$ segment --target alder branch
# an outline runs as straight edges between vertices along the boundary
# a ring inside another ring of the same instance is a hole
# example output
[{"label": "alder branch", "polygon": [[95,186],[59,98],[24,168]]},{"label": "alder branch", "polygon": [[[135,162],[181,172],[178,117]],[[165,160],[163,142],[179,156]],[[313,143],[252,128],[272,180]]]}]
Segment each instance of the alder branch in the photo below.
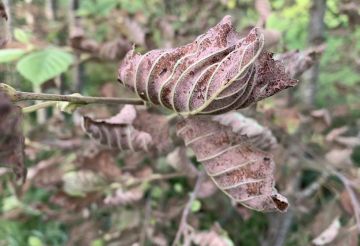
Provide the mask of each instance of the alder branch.
[{"label": "alder branch", "polygon": [[25,92],[17,91],[13,88],[6,84],[0,84],[0,90],[6,93],[10,98],[14,102],[29,100],[55,101],[64,101],[73,103],[86,104],[92,104],[96,103],[107,104],[125,104],[140,105],[144,105],[143,100],[134,98],[128,98],[106,97],[95,97],[85,96],[65,95],[53,94],[39,93]]}]

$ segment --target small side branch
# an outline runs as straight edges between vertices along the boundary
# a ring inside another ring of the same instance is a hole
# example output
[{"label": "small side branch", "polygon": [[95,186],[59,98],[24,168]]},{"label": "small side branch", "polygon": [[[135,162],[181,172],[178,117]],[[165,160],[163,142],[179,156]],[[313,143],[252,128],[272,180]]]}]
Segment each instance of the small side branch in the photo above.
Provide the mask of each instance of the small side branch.
[{"label": "small side branch", "polygon": [[194,201],[196,200],[201,184],[203,181],[205,175],[205,171],[200,171],[193,191],[190,195],[189,201],[187,203],[183,211],[179,227],[175,238],[172,245],[174,246],[179,245],[181,238],[182,235],[187,226],[187,219],[191,209],[191,207]]}]

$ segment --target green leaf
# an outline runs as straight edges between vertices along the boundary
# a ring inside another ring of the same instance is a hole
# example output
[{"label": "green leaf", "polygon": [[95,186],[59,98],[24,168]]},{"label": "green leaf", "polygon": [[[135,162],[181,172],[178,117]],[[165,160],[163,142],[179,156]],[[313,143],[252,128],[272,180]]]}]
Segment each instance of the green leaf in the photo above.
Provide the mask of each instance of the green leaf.
[{"label": "green leaf", "polygon": [[50,48],[43,50],[34,52],[24,57],[19,61],[17,65],[17,69],[20,73],[23,76],[30,81],[35,85],[40,85],[48,80],[57,76],[66,71],[73,62],[73,56],[68,53],[55,48]]},{"label": "green leaf", "polygon": [[195,199],[191,205],[191,210],[193,213],[197,212],[201,209],[201,205],[202,206],[200,201],[196,199],[196,201]]},{"label": "green leaf", "polygon": [[0,63],[6,63],[11,62],[18,59],[26,53],[26,51],[22,49],[3,49],[1,50],[0,51]]},{"label": "green leaf", "polygon": [[24,44],[28,44],[30,41],[30,37],[29,33],[28,33],[21,29],[17,28],[15,28],[14,32],[14,36],[16,40]]},{"label": "green leaf", "polygon": [[31,246],[43,246],[43,244],[40,238],[39,238],[35,236],[30,236],[28,239],[28,245]]}]

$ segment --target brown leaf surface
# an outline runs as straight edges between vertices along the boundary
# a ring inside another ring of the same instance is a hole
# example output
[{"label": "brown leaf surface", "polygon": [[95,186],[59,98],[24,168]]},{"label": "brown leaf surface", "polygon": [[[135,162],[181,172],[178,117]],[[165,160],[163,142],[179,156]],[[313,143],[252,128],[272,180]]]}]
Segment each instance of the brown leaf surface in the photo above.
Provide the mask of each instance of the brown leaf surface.
[{"label": "brown leaf surface", "polygon": [[85,36],[85,31],[80,27],[75,27],[71,30],[70,37],[70,44],[73,49],[81,51],[90,53],[96,57],[103,59],[110,60],[114,60],[123,58],[127,52],[132,48],[130,42],[121,37],[119,37],[113,40],[105,42],[101,44],[96,41],[97,40],[90,39]]},{"label": "brown leaf surface", "polygon": [[246,37],[241,38],[232,25],[231,16],[225,16],[221,22],[191,43],[177,48],[152,50],[143,55],[137,54],[132,50],[127,54],[119,68],[119,80],[125,85],[133,89],[139,97],[154,104],[163,106],[186,115],[191,114],[218,114],[232,110],[246,107],[253,103],[270,96],[284,89],[296,85],[297,81],[288,77],[281,62],[275,61],[270,53],[263,51],[264,41],[263,35],[255,27]]},{"label": "brown leaf surface", "polygon": [[217,122],[224,126],[231,127],[232,131],[237,134],[243,136],[248,139],[251,144],[257,148],[266,151],[275,149],[277,143],[276,139],[272,134],[272,133],[269,129],[262,126],[257,122],[254,119],[248,118],[237,112],[229,112],[224,114],[212,117],[212,120]]},{"label": "brown leaf surface", "polygon": [[153,144],[151,135],[145,132],[140,131],[135,128],[131,124],[136,116],[136,112],[134,107],[130,105],[126,105],[119,113],[111,118],[102,120],[93,120],[90,118],[85,116],[84,119],[83,127],[85,131],[89,136],[103,145],[107,145],[108,147],[123,150],[141,151],[139,150],[149,151],[152,144]]},{"label": "brown leaf surface", "polygon": [[8,16],[6,12],[6,9],[3,3],[1,1],[0,3],[0,17],[5,19],[6,21],[8,20]]},{"label": "brown leaf surface", "polygon": [[330,243],[335,239],[339,232],[339,230],[341,226],[339,218],[335,218],[329,226],[319,235],[314,239],[312,241],[313,244],[318,246],[323,245],[325,245]]},{"label": "brown leaf surface", "polygon": [[303,73],[311,67],[318,59],[325,49],[325,45],[320,45],[308,49],[304,51],[291,51],[281,54],[275,56],[275,59],[283,62],[284,66],[285,66],[285,70],[288,75],[293,78],[297,78]]},{"label": "brown leaf surface", "polygon": [[116,190],[114,194],[108,195],[104,200],[104,204],[108,205],[115,206],[127,205],[132,204],[142,199],[142,198],[144,194],[143,190],[139,187],[136,187],[129,190],[124,190],[120,188]]},{"label": "brown leaf surface", "polygon": [[255,8],[259,15],[259,22],[258,20],[259,26],[261,26],[265,25],[266,22],[271,13],[271,3],[268,1],[270,0],[255,0]]},{"label": "brown leaf surface", "polygon": [[180,137],[184,139],[186,145],[191,147],[195,153],[197,160],[203,164],[208,174],[219,188],[227,195],[236,202],[240,203],[247,207],[255,210],[267,212],[272,211],[286,211],[288,206],[287,199],[278,193],[274,187],[275,183],[274,178],[275,163],[272,159],[272,155],[258,149],[251,145],[249,138],[245,135],[234,132],[230,127],[225,127],[205,116],[195,116],[182,120],[177,127],[177,132]]},{"label": "brown leaf surface", "polygon": [[160,153],[166,150],[172,145],[169,136],[169,127],[167,118],[165,116],[153,113],[150,113],[142,109],[137,109],[132,105],[125,105],[120,113],[108,119],[100,120],[94,120],[85,116],[84,121],[83,128],[88,135],[96,141],[113,149],[139,151],[143,151]]},{"label": "brown leaf surface", "polygon": [[15,175],[17,180],[24,184],[26,177],[27,170],[24,164],[24,137],[22,133],[21,124],[22,119],[21,108],[12,104],[9,98],[5,94],[0,91],[0,154],[0,164],[11,168]]},{"label": "brown leaf surface", "polygon": [[188,176],[193,178],[197,176],[198,172],[196,168],[189,158],[186,153],[186,148],[182,147],[177,147],[177,148],[167,155],[166,159],[168,163],[178,171],[183,173]]}]

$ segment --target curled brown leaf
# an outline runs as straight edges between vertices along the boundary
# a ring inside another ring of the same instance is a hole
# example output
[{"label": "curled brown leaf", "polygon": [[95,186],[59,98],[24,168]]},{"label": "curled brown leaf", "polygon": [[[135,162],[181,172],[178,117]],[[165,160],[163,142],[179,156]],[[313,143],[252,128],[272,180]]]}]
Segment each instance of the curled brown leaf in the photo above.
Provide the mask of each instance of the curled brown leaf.
[{"label": "curled brown leaf", "polygon": [[150,147],[153,143],[152,142],[152,138],[150,134],[138,130],[131,124],[136,116],[136,112],[134,106],[128,105],[122,109],[120,113],[109,119],[101,120],[94,120],[88,117],[84,117],[83,127],[86,133],[92,138],[99,142],[101,144],[109,146],[107,147],[123,150],[141,151],[139,150],[149,151]]},{"label": "curled brown leaf", "polygon": [[165,116],[149,113],[144,110],[136,110],[133,105],[126,105],[119,113],[111,118],[102,120],[94,120],[85,116],[83,124],[84,131],[92,138],[101,144],[114,149],[125,150],[140,151],[155,152],[157,153],[165,151],[171,144],[169,137],[169,129],[168,122]]},{"label": "curled brown leaf", "polygon": [[219,188],[227,195],[236,202],[240,203],[247,207],[255,210],[267,212],[272,211],[286,211],[288,206],[287,199],[278,193],[274,186],[275,184],[274,176],[275,164],[270,154],[258,149],[250,144],[249,138],[245,135],[234,132],[231,128],[210,120],[207,116],[194,116],[183,120],[178,124],[177,131],[178,135],[184,139],[186,145],[192,148],[199,162],[203,164],[208,174]]},{"label": "curled brown leaf", "polygon": [[271,54],[263,50],[264,38],[257,28],[252,29],[246,37],[242,38],[235,30],[232,24],[230,16],[225,16],[221,22],[191,43],[177,48],[152,50],[143,55],[137,54],[132,50],[127,54],[119,68],[119,80],[125,85],[133,89],[139,97],[156,105],[160,105],[185,115],[206,114],[218,114],[245,107],[289,87],[296,85],[297,81],[289,78],[280,62],[273,59]]}]

